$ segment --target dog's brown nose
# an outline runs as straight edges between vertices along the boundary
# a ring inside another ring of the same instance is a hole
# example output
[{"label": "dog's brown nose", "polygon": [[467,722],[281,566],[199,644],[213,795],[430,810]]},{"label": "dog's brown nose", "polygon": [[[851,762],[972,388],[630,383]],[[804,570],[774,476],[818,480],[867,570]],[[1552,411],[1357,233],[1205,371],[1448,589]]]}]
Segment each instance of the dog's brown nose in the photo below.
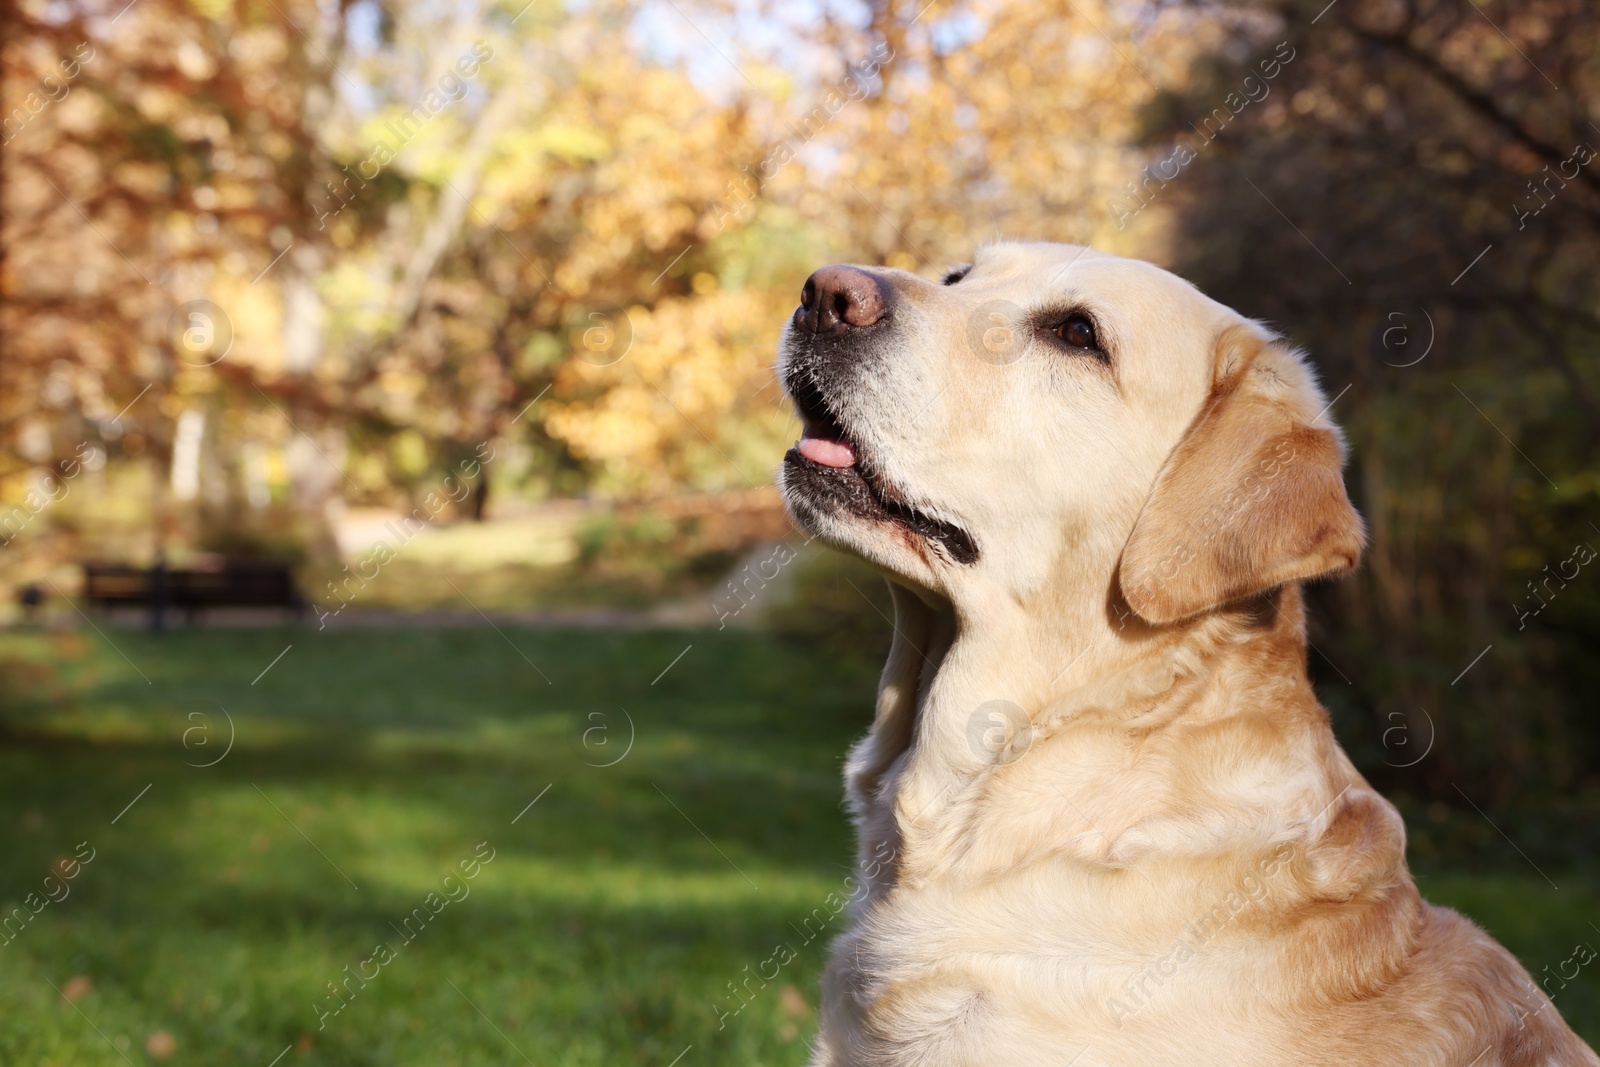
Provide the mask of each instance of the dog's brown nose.
[{"label": "dog's brown nose", "polygon": [[887,304],[880,282],[868,272],[847,265],[831,265],[815,271],[803,286],[801,306],[795,313],[795,325],[813,334],[841,334],[851,327],[866,327],[878,322],[887,311]]}]

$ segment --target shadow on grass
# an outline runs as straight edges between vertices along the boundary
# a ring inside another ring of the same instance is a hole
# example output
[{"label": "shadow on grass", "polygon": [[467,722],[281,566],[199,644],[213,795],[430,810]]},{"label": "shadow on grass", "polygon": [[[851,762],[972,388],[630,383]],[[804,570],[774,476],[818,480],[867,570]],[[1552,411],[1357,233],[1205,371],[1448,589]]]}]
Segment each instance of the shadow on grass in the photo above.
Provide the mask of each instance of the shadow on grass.
[{"label": "shadow on grass", "polygon": [[[838,801],[840,753],[870,717],[874,670],[866,664],[820,677],[812,660],[750,634],[488,632],[231,631],[112,635],[117,649],[40,634],[6,639],[6,657],[51,667],[32,687],[7,694],[7,740],[0,754],[0,819],[16,840],[0,867],[0,904],[19,904],[81,840],[98,850],[62,902],[50,905],[12,942],[0,989],[19,1025],[0,1037],[0,1060],[20,1063],[66,1046],[77,1063],[121,1062],[118,1037],[133,1050],[158,1029],[177,1037],[173,1063],[270,1061],[287,1044],[304,1063],[512,1063],[511,1042],[540,1063],[668,1062],[692,1042],[709,1062],[802,1062],[824,939],[792,928],[843,886],[850,848]],[[313,1003],[336,1004],[327,988],[372,953],[481,841],[496,855],[470,889],[321,1029]],[[81,973],[93,989],[78,1004],[107,1042],[51,989]],[[769,982],[750,976],[785,938],[801,951]],[[717,1016],[750,1001],[721,1028]]]}]

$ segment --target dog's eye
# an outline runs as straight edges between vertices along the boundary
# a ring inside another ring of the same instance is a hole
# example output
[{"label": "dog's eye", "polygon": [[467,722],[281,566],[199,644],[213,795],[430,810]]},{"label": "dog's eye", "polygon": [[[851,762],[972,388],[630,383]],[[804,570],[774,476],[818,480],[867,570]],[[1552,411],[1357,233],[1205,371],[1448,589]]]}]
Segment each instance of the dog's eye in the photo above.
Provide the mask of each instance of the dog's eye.
[{"label": "dog's eye", "polygon": [[969,273],[972,267],[969,263],[952,269],[945,274],[942,280],[942,284],[946,286],[954,285],[960,281]]},{"label": "dog's eye", "polygon": [[1088,350],[1098,350],[1098,343],[1094,326],[1087,316],[1080,314],[1074,314],[1052,328],[1052,332],[1062,341],[1073,348]]}]

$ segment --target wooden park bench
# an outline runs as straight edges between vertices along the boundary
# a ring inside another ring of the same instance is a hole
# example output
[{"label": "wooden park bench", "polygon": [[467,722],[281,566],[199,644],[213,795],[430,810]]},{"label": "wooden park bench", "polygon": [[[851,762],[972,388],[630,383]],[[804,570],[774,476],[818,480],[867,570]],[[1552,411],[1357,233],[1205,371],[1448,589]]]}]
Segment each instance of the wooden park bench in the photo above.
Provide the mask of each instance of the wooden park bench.
[{"label": "wooden park bench", "polygon": [[83,563],[85,599],[98,608],[133,606],[149,608],[152,629],[161,629],[167,609],[182,610],[191,624],[202,610],[219,607],[279,607],[289,610],[296,619],[302,618],[308,605],[295,584],[291,568],[282,562],[248,559],[226,559],[213,566],[174,568],[162,566],[147,568],[121,564]]}]

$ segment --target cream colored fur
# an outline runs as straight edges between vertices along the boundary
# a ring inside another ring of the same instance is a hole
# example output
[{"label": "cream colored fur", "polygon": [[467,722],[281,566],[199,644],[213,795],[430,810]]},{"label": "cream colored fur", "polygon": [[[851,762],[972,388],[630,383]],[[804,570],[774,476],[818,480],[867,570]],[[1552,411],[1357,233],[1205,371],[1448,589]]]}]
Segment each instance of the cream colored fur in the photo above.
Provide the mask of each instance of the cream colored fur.
[{"label": "cream colored fur", "polygon": [[[851,752],[845,779],[869,891],[831,951],[812,1063],[819,1067],[1372,1065],[1495,1067],[1598,1063],[1512,956],[1464,918],[1422,902],[1404,861],[1404,829],[1397,812],[1360,777],[1338,745],[1306,677],[1301,582],[1354,567],[1363,535],[1339,478],[1344,447],[1305,359],[1266,331],[1155,266],[1064,245],[999,244],[981,250],[972,273],[948,288],[906,272],[871,268],[894,295],[883,346],[834,402],[866,465],[925,511],[968,531],[981,554],[959,564],[897,525],[839,514],[810,518],[816,533],[878,565],[891,579],[897,626],[870,733]],[[1112,365],[1054,350],[1031,333],[1030,313],[1067,304],[1091,309]],[[1013,308],[1014,360],[985,359],[972,345],[974,315],[991,320],[996,306]],[[992,713],[995,700],[1019,707],[1026,724]]]}]

